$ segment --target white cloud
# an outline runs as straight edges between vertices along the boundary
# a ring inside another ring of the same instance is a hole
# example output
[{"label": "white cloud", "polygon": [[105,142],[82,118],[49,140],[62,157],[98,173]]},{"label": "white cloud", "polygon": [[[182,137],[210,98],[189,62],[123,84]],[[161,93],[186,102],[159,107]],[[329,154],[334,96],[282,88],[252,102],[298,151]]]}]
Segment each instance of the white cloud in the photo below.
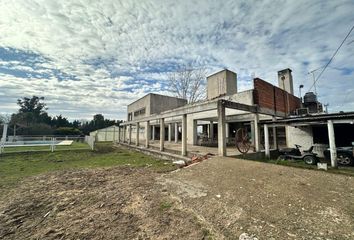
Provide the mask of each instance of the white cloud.
[{"label": "white cloud", "polygon": [[[238,73],[240,91],[252,87],[249,80],[252,73],[271,82],[276,84],[276,72],[284,67],[293,69],[295,87],[303,83],[307,89],[311,84],[306,72],[324,65],[354,22],[354,2],[349,0],[335,1],[206,1],[105,1],[52,1],[2,0],[0,4],[0,47],[16,49],[23,55],[33,53],[44,59],[31,65],[27,62],[0,56],[0,66],[15,71],[38,73],[38,77],[13,75],[7,72],[0,73],[0,94],[8,96],[0,99],[8,111],[15,111],[16,105],[10,101],[25,95],[45,95],[51,112],[57,114],[65,112],[70,118],[82,118],[101,112],[105,115],[114,118],[124,118],[126,106],[129,102],[151,91],[160,92],[167,73],[176,65],[191,62],[207,67],[211,72],[226,67]],[[328,102],[334,111],[337,106],[344,110],[353,110],[354,94],[346,92],[354,88],[353,71],[347,75],[335,69],[328,69],[319,82],[318,89],[320,100]],[[354,70],[353,56],[354,44],[345,44],[330,66]]]}]

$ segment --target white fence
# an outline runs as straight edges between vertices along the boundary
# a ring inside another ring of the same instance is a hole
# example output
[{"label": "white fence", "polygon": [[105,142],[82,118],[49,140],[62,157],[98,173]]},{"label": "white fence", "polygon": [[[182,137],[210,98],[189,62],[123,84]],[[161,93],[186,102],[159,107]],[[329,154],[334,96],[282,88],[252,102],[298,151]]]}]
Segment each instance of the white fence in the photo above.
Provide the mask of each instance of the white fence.
[{"label": "white fence", "polygon": [[88,143],[89,147],[90,145],[91,150],[94,150],[95,141],[95,137],[93,136],[85,136],[85,142]]},{"label": "white fence", "polygon": [[63,150],[85,150],[92,149],[93,151],[95,139],[89,136],[85,137],[73,136],[18,136],[14,137],[10,136],[0,141],[0,154],[5,153],[28,152],[49,151],[51,152]]}]

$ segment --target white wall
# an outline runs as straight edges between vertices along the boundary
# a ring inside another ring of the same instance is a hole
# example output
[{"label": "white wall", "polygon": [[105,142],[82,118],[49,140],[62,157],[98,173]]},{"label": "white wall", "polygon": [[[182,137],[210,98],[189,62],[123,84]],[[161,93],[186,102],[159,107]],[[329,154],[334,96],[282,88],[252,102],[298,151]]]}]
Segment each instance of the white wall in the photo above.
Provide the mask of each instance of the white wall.
[{"label": "white wall", "polygon": [[287,126],[286,129],[286,138],[287,146],[290,147],[295,147],[294,143],[295,144],[300,145],[302,146],[302,150],[306,150],[310,148],[313,144],[313,136],[312,127],[308,126],[298,127]]}]

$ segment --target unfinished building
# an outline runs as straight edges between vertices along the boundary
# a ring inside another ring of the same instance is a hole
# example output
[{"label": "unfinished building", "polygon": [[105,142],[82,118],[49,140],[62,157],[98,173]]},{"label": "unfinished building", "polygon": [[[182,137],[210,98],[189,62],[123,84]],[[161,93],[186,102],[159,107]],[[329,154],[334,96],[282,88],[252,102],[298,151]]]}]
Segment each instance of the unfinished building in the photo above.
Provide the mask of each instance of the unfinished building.
[{"label": "unfinished building", "polygon": [[[286,121],[295,118],[290,115],[295,115],[302,106],[301,101],[298,97],[294,96],[293,81],[291,69],[285,69],[278,72],[278,80],[279,86],[275,86],[259,78],[253,79],[254,89],[239,92],[237,86],[237,74],[229,70],[225,69],[207,77],[207,99],[199,102],[188,104],[186,100],[157,94],[149,94],[130,104],[127,113],[127,121],[120,125],[118,142],[132,144],[146,148],[157,147],[161,151],[165,151],[167,145],[179,150],[181,155],[185,155],[196,146],[206,147],[208,153],[215,149],[215,153],[221,156],[240,154],[235,147],[236,136],[238,129],[245,129],[252,142],[251,146],[255,152],[264,151],[266,156],[270,155],[270,149],[276,149],[280,146],[291,146],[295,139],[304,135],[304,131],[299,131],[299,125],[293,126]],[[325,122],[331,124],[331,118],[327,118]]]}]

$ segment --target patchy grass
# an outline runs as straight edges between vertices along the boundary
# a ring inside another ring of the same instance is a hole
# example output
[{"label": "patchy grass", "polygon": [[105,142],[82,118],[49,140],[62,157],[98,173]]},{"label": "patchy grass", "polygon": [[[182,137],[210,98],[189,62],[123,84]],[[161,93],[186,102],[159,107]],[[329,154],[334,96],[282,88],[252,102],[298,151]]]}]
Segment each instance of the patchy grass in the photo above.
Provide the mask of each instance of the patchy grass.
[{"label": "patchy grass", "polygon": [[171,202],[167,201],[162,201],[160,204],[160,209],[161,211],[165,211],[169,210],[172,206],[173,204]]},{"label": "patchy grass", "polygon": [[177,168],[170,162],[155,159],[146,155],[124,149],[113,149],[112,144],[103,143],[105,144],[98,144],[95,151],[85,150],[46,152],[37,152],[15,153],[0,155],[0,189],[6,187],[10,187],[15,184],[24,177],[31,176],[51,171],[70,169],[97,168],[117,166],[122,165],[126,165],[134,167],[148,167],[160,172],[169,171]]}]

